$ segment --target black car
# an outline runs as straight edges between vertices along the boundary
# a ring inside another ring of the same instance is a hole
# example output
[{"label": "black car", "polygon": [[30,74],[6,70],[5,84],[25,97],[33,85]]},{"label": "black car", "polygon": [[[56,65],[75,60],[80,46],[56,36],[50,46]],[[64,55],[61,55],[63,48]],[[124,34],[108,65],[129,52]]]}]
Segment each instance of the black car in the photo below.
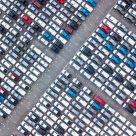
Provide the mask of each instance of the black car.
[{"label": "black car", "polygon": [[18,18],[18,17],[15,11],[11,10],[8,12],[8,16],[14,19],[15,20],[19,19]]},{"label": "black car", "polygon": [[29,4],[27,0],[18,0],[19,2],[25,6],[29,6],[27,5]]},{"label": "black car", "polygon": [[0,46],[0,57],[4,55],[5,55],[5,50],[3,50]]},{"label": "black car", "polygon": [[48,47],[55,53],[59,53],[60,52],[60,48],[53,44]]},{"label": "black car", "polygon": [[111,32],[110,35],[115,41],[120,42],[121,38],[121,36],[114,32]]},{"label": "black car", "polygon": [[129,90],[132,92],[134,91],[135,87],[134,86],[131,82],[127,81],[124,86]]},{"label": "black car", "polygon": [[58,48],[62,49],[63,47],[63,43],[61,41],[57,40],[54,42],[54,46],[55,44]]},{"label": "black car", "polygon": [[7,32],[6,28],[2,25],[0,25],[0,33],[2,34],[6,34]]},{"label": "black car", "polygon": [[39,33],[42,32],[42,27],[36,23],[31,27],[35,30],[33,31],[35,31]]},{"label": "black car", "polygon": [[132,107],[131,108],[129,104],[126,104],[124,108],[130,113],[133,114],[134,110]]},{"label": "black car", "polygon": [[109,65],[105,64],[104,65],[102,68],[104,71],[110,74],[113,74],[113,70]]},{"label": "black car", "polygon": [[69,26],[75,30],[79,29],[78,28],[78,23],[76,21],[72,20],[71,20],[69,24]]},{"label": "black car", "polygon": [[86,65],[84,69],[86,72],[92,75],[96,74],[95,73],[95,68],[94,70],[93,66],[89,65]]},{"label": "black car", "polygon": [[91,50],[87,47],[85,45],[81,51],[82,53],[88,57],[92,56]]},{"label": "black car", "polygon": [[124,82],[123,76],[121,74],[117,73],[114,75],[114,79],[119,82],[122,83]]},{"label": "black car", "polygon": [[4,111],[1,109],[0,110],[1,114],[2,112],[2,117],[5,118],[9,117],[8,116],[8,114]]},{"label": "black car", "polygon": [[65,131],[60,125],[57,125],[56,129],[55,127],[56,132],[58,132],[58,134],[63,135],[64,135]]}]

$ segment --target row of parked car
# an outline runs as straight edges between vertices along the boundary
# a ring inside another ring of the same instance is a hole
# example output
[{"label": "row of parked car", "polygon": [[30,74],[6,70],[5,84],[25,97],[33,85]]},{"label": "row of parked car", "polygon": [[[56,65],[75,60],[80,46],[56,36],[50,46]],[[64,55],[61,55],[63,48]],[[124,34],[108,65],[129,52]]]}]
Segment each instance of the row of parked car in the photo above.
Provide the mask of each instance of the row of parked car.
[{"label": "row of parked car", "polygon": [[[48,66],[52,61],[52,59],[45,54],[34,45],[31,45],[30,48],[20,43],[18,43],[18,46],[13,46],[13,49],[10,50],[8,54],[5,55],[5,58],[2,59],[0,65],[0,116],[3,116],[1,117],[6,118],[12,111],[16,106],[18,103],[24,96],[31,87],[34,82],[36,82],[40,75],[46,70]],[[26,53],[24,53],[24,50],[26,50]]]},{"label": "row of parked car", "polygon": [[88,39],[84,44],[81,49],[80,49],[69,63],[74,69],[78,71],[85,77],[94,83],[110,96],[118,103],[124,107],[124,108],[135,116],[136,116],[136,101],[135,103],[136,97],[135,98],[136,90],[136,58],[135,60],[136,54],[136,34],[128,30],[126,26],[125,26],[115,18],[112,16],[108,14],[106,17],[93,34]]},{"label": "row of parked car", "polygon": [[89,135],[94,136],[98,135],[109,136],[113,136],[117,134],[124,136],[132,136],[136,131],[136,127],[117,112],[112,108],[108,105],[98,96],[93,94],[93,92],[85,86],[78,79],[73,77],[70,73],[65,70],[63,70],[56,80],[50,86],[45,92],[33,109],[27,115],[23,121],[19,124],[18,130],[25,135],[30,136],[41,136],[45,135],[50,136],[50,135],[55,136],[61,135],[66,136],[72,135],[73,136],[87,136]]},{"label": "row of parked car", "polygon": [[[96,7],[96,2],[93,0],[77,0],[79,1],[70,0],[66,1],[62,6],[59,1],[56,1],[52,0],[47,2],[43,4],[44,0],[43,2],[36,0],[32,0],[30,4],[26,1],[25,1],[23,5],[22,1],[11,1],[13,2],[7,1],[7,3],[2,3],[7,5],[7,6],[0,5],[0,6],[4,12],[5,11],[7,15],[3,16],[4,20],[8,22],[9,23],[13,23],[14,28],[17,29],[18,33],[23,32],[21,31],[25,30],[25,37],[26,35],[29,41],[30,41],[35,37],[46,46],[50,48],[53,52],[58,53],[68,41],[69,41],[74,30],[77,30],[79,26],[85,19],[93,10],[94,7]],[[5,9],[6,6],[10,8],[9,9],[7,8]],[[24,41],[25,43],[25,39],[23,39]]]},{"label": "row of parked car", "polygon": [[[2,0],[0,3],[1,11],[4,12],[3,17],[0,21],[0,40],[1,38],[0,47],[0,53],[1,63],[0,67],[1,71],[0,81],[1,87],[0,85],[1,90],[0,95],[0,101],[1,105],[0,106],[1,116],[5,118],[11,113],[12,109],[14,109],[16,104],[18,103],[30,88],[34,82],[36,82],[41,73],[43,73],[48,66],[52,61],[52,59],[39,50],[35,45],[31,45],[32,40],[38,37],[38,40],[44,41],[45,46],[48,42],[50,47],[54,52],[58,53],[60,49],[62,49],[64,44],[69,40],[73,31],[78,29],[78,27],[81,23],[80,17],[85,19],[85,17],[89,15],[93,10],[96,5],[95,1],[91,0],[83,1],[82,0],[74,1],[75,0],[65,2],[62,6],[58,1],[51,0],[46,3],[43,3],[44,1],[33,0],[29,2],[25,0]],[[42,3],[42,7],[38,9],[38,4]],[[77,11],[76,15],[73,15],[74,12]],[[54,38],[56,34],[59,38]],[[60,30],[63,33],[59,34]],[[69,22],[69,24],[66,23]],[[41,39],[44,38],[44,40]]]},{"label": "row of parked car", "polygon": [[114,7],[114,9],[120,13],[122,16],[123,14],[123,17],[130,21],[133,25],[134,24],[135,27],[136,25],[136,5],[135,1],[131,0],[118,0],[118,1]]}]

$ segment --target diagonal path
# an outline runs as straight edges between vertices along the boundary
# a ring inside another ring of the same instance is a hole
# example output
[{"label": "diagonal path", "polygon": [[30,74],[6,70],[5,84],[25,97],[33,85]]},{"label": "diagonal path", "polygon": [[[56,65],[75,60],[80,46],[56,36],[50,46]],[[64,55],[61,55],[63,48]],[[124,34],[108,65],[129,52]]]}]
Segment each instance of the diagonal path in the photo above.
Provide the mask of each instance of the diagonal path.
[{"label": "diagonal path", "polygon": [[[1,120],[0,122],[2,122],[0,128],[0,135],[3,136],[10,136],[10,135],[12,132],[16,134],[17,136],[21,136],[21,134],[16,129],[19,124],[24,118],[28,112],[29,112],[39,99],[40,97],[49,85],[54,81],[57,76],[61,71],[64,67],[74,55],[79,48],[81,47],[84,42],[88,37],[96,28],[105,16],[110,10],[113,6],[115,4],[116,0],[101,0],[98,2],[98,6],[95,9],[95,10],[87,19],[73,36],[72,38],[66,47],[61,51],[59,55],[57,55],[54,61],[49,67],[47,71],[43,74],[37,82],[38,83],[34,84],[31,90],[24,98],[19,104],[9,117],[5,120]],[[40,43],[38,43],[34,41],[34,43],[38,44]]]}]

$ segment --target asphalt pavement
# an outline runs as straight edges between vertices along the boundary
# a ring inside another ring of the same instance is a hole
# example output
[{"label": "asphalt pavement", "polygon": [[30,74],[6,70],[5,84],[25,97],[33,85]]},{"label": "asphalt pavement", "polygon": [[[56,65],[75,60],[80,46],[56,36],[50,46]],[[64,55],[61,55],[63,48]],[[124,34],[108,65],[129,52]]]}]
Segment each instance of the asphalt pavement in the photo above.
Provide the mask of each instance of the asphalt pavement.
[{"label": "asphalt pavement", "polygon": [[[17,130],[17,128],[20,123],[29,112],[32,108],[37,102],[44,92],[49,86],[56,78],[57,76],[61,71],[64,67],[77,76],[84,83],[85,87],[86,85],[94,90],[112,107],[123,115],[129,120],[136,125],[136,121],[133,120],[133,116],[132,118],[129,113],[125,112],[121,107],[111,100],[111,98],[104,94],[93,84],[87,81],[79,75],[74,72],[69,66],[66,67],[69,61],[74,55],[77,51],[82,45],[85,41],[101,22],[107,13],[111,12],[111,9],[116,2],[118,0],[98,0],[98,5],[93,12],[87,19],[73,35],[70,41],[66,46],[58,55],[54,55],[53,53],[49,53],[52,57],[54,61],[53,62],[45,72],[41,76],[37,82],[35,83],[31,89],[24,98],[17,106],[10,116],[6,119],[1,119],[0,130],[0,136],[9,136],[13,133],[17,136],[22,136]],[[35,40],[34,39],[33,44],[37,45],[39,48],[44,49],[44,45],[43,45]]]}]

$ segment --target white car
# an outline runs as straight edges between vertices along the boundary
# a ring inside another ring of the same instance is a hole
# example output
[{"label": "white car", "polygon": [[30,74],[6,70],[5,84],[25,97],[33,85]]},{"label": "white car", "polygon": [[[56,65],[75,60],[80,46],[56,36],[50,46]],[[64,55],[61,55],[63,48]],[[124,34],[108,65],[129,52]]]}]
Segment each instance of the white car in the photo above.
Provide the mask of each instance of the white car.
[{"label": "white car", "polygon": [[11,57],[11,56],[7,54],[5,57],[11,64],[12,62],[12,66],[13,64],[14,66],[17,61]]},{"label": "white car", "polygon": [[0,9],[5,12],[7,9],[6,5],[5,7],[1,2],[0,5]]},{"label": "white car", "polygon": [[44,28],[45,28],[46,25],[42,20],[37,17],[35,19],[36,22]]},{"label": "white car", "polygon": [[44,113],[46,113],[47,109],[43,104],[39,103],[36,104],[36,108],[37,108]]},{"label": "white car", "polygon": [[[58,33],[54,30],[54,27],[53,29],[49,26],[48,25],[45,29],[49,32],[54,36]],[[43,33],[42,32],[42,34],[43,34]]]},{"label": "white car", "polygon": [[38,63],[39,63],[46,68],[48,67],[48,63],[43,59],[41,58],[39,58],[37,59]]},{"label": "white car", "polygon": [[124,38],[130,45],[134,46],[136,43],[133,39],[126,35]]},{"label": "white car", "polygon": [[22,120],[21,125],[25,128],[30,132],[31,132],[33,128],[28,124],[24,121],[23,122]]},{"label": "white car", "polygon": [[77,64],[72,60],[68,63],[72,66],[72,67],[78,71],[80,70],[80,66]]},{"label": "white car", "polygon": [[31,81],[32,79],[35,83],[36,82],[38,78],[33,74],[29,71],[27,71],[26,74],[30,79],[31,77]]},{"label": "white car", "polygon": [[60,29],[60,27],[56,24],[54,22],[50,21],[49,24],[52,28],[53,27],[54,30],[58,32]]},{"label": "white car", "polygon": [[58,34],[56,36],[57,40],[58,39],[65,45],[67,42],[67,40]]},{"label": "white car", "polygon": [[11,62],[10,64],[7,60],[3,59],[2,58],[1,62],[4,66],[10,69],[12,67]]},{"label": "white car", "polygon": [[60,18],[61,18],[62,21],[67,22],[68,18],[61,13],[62,12],[57,12],[56,16]]},{"label": "white car", "polygon": [[77,53],[77,57],[78,55],[83,61],[87,62],[88,59],[90,59],[86,56],[80,51],[78,51]]},{"label": "white car", "polygon": [[41,118],[43,115],[43,113],[36,109],[38,108],[35,107],[31,110]]},{"label": "white car", "polygon": [[98,81],[98,80],[93,77],[92,77],[90,81],[92,82],[99,87],[102,87],[102,83]]},{"label": "white car", "polygon": [[120,119],[122,123],[125,123],[126,122],[126,118],[121,115],[117,112],[115,113],[115,117],[119,119],[119,121]]},{"label": "white car", "polygon": [[[10,31],[15,37],[16,35],[17,37],[18,33],[14,28],[10,28],[9,32]],[[16,28],[16,27],[15,26],[15,28]]]},{"label": "white car", "polygon": [[117,24],[118,22],[118,20],[109,14],[105,17],[113,23],[113,24]]},{"label": "white car", "polygon": [[27,32],[24,33],[24,34],[28,39],[32,40],[34,38]]},{"label": "white car", "polygon": [[15,83],[7,77],[5,77],[4,80],[6,83],[12,87],[16,86],[15,85]]},{"label": "white car", "polygon": [[125,33],[116,27],[112,30],[121,36],[123,38],[125,35]]},{"label": "white car", "polygon": [[3,19],[0,19],[0,23],[8,30],[10,29],[10,25],[2,20]]},{"label": "white car", "polygon": [[11,114],[12,111],[7,107],[3,104],[1,104],[0,107],[0,109],[7,113],[8,115]]},{"label": "white car", "polygon": [[113,29],[114,28],[114,24],[109,21],[106,19],[104,19],[103,22],[104,24],[110,27],[110,29]]},{"label": "white car", "polygon": [[120,105],[121,105],[125,102],[124,101],[115,95],[113,95],[112,98],[113,99]]},{"label": "white car", "polygon": [[60,26],[62,26],[63,22],[57,17],[55,16],[51,19],[55,22]]},{"label": "white car", "polygon": [[105,125],[104,129],[110,136],[114,136],[115,134],[115,132],[110,128],[106,126]]},{"label": "white car", "polygon": [[36,68],[32,67],[31,66],[30,71],[34,74],[36,74],[34,75],[38,77],[39,75],[40,77],[40,73]]},{"label": "white car", "polygon": [[90,6],[85,2],[84,3],[83,1],[82,6],[87,9],[90,13],[93,11],[93,8]]},{"label": "white car", "polygon": [[95,32],[91,35],[98,40],[98,42],[102,43],[103,42],[103,38],[102,38],[97,34]]},{"label": "white car", "polygon": [[6,52],[9,48],[9,47],[3,43],[1,41],[0,43],[0,47],[4,49]]},{"label": "white car", "polygon": [[130,14],[136,18],[136,11],[134,9],[130,8],[128,11]]},{"label": "white car", "polygon": [[35,136],[42,136],[42,135],[38,133],[34,128],[32,131],[33,136],[34,135]]},{"label": "white car", "polygon": [[11,109],[9,110],[12,110],[16,107],[12,104],[6,99],[7,100],[4,100],[3,104],[9,108]]},{"label": "white car", "polygon": [[18,86],[16,86],[15,89],[20,95],[25,96],[26,94],[26,92]]},{"label": "white car", "polygon": [[27,83],[29,85],[31,85],[33,82],[33,80],[26,76],[23,76],[22,79],[25,83],[21,83],[21,87],[25,88],[24,89],[28,86],[24,84]]},{"label": "white car", "polygon": [[72,0],[68,0],[68,1],[73,7],[78,8],[79,4],[80,3],[75,2],[77,1]]},{"label": "white car", "polygon": [[35,51],[36,54],[41,55],[42,51],[35,46],[36,45],[31,45],[30,48]]},{"label": "white car", "polygon": [[46,60],[49,64],[52,62],[52,59],[43,53],[42,52],[41,57]]},{"label": "white car", "polygon": [[12,90],[11,86],[10,86],[5,82],[1,82],[1,86],[3,87],[10,92]]},{"label": "white car", "polygon": [[[36,16],[31,12],[27,9],[23,12],[33,19],[35,19]],[[21,16],[22,18],[24,14],[22,14]]]},{"label": "white car", "polygon": [[36,62],[35,62],[33,66],[39,70],[40,72],[44,72],[45,70],[45,68]]},{"label": "white car", "polygon": [[46,4],[46,8],[47,7],[55,14],[57,11],[57,9],[49,4]]},{"label": "white car", "polygon": [[18,69],[24,73],[26,73],[27,69],[18,63],[17,62],[15,66],[18,68]]},{"label": "white car", "polygon": [[49,42],[40,35],[38,37],[38,41],[39,39],[41,43],[42,42],[45,46],[48,46]]}]

